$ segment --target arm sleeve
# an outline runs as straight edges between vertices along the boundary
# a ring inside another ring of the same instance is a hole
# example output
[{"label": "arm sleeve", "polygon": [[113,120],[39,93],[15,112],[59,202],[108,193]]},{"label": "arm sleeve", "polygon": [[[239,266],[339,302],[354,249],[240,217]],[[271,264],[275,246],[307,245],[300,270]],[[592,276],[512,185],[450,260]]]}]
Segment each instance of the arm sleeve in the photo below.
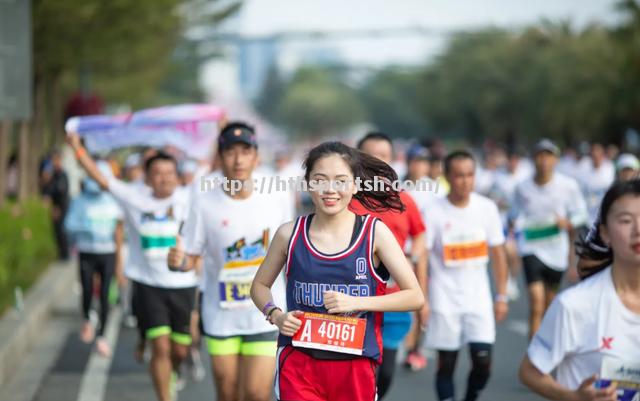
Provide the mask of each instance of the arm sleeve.
[{"label": "arm sleeve", "polygon": [[201,215],[200,209],[198,201],[198,195],[192,197],[188,215],[183,227],[182,234],[184,241],[185,252],[190,255],[202,255],[205,248],[205,238],[204,221]]},{"label": "arm sleeve", "polygon": [[409,220],[409,234],[411,237],[415,237],[420,234],[424,233],[426,229],[423,221],[422,216],[416,204],[412,198],[408,193],[404,192],[405,196],[403,196],[402,201],[406,208],[406,212]]},{"label": "arm sleeve", "polygon": [[425,219],[430,222],[429,223],[429,227],[426,231],[425,240],[425,245],[427,249],[427,250],[431,251],[433,248],[435,237],[434,229],[435,227],[434,221],[435,217],[431,216],[430,215],[428,211],[425,215]]},{"label": "arm sleeve", "polygon": [[588,223],[588,213],[585,199],[583,193],[576,181],[572,181],[570,187],[570,195],[567,199],[567,205],[568,217],[573,227],[578,227]]},{"label": "arm sleeve", "polygon": [[521,198],[519,186],[516,186],[513,196],[511,200],[511,206],[507,213],[507,218],[509,222],[514,222],[520,214],[521,202]]},{"label": "arm sleeve", "polygon": [[502,223],[498,209],[496,205],[491,201],[489,201],[489,206],[487,211],[488,215],[486,216],[488,239],[488,245],[492,247],[501,245],[505,243],[505,238]]},{"label": "arm sleeve", "polygon": [[131,187],[131,185],[124,182],[114,177],[107,177],[108,186],[108,190],[115,199],[120,203],[125,204],[129,204],[133,202],[133,200],[137,199],[138,197],[137,191]]},{"label": "arm sleeve", "polygon": [[557,297],[552,303],[546,313],[539,329],[531,341],[527,351],[528,356],[533,365],[543,373],[547,374],[551,373],[566,356],[577,349],[577,338],[576,334],[578,330],[572,319],[570,311],[562,303],[561,297]]}]

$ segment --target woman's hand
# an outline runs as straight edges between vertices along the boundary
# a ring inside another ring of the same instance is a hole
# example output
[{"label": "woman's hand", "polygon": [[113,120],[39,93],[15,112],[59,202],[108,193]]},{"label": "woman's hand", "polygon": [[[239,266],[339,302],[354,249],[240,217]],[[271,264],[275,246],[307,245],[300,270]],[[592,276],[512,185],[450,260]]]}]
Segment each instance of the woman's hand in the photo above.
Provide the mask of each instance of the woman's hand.
[{"label": "woman's hand", "polygon": [[418,313],[418,322],[422,330],[425,330],[427,326],[429,319],[431,311],[430,308],[429,303],[426,299],[424,305]]},{"label": "woman's hand", "polygon": [[351,296],[340,292],[332,291],[328,291],[323,293],[324,305],[327,310],[329,314],[333,314],[354,312],[361,309],[358,297]]},{"label": "woman's hand", "polygon": [[291,337],[296,333],[301,326],[302,322],[297,317],[301,316],[304,313],[300,311],[294,311],[285,313],[279,310],[275,310],[273,313],[272,321],[278,328],[281,334],[286,336]]},{"label": "woman's hand", "polygon": [[606,388],[598,389],[593,386],[597,379],[596,375],[593,375],[582,382],[579,388],[574,393],[576,401],[617,401],[617,387],[613,384]]}]

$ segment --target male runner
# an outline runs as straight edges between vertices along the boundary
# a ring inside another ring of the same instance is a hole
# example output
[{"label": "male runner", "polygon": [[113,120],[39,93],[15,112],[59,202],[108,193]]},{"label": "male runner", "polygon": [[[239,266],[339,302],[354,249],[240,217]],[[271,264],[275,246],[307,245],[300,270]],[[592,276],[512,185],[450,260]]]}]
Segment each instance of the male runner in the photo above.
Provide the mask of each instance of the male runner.
[{"label": "male runner", "polygon": [[[490,374],[492,346],[495,340],[495,320],[500,321],[506,318],[508,307],[506,294],[507,270],[502,225],[497,206],[489,199],[473,192],[476,165],[472,155],[464,150],[450,153],[444,160],[445,177],[450,184],[450,191],[447,197],[435,200],[427,212],[426,219],[429,225],[427,233],[427,243],[430,259],[429,301],[432,309],[425,341],[427,347],[438,350],[438,367],[436,379],[436,389],[439,400],[454,401],[453,376],[459,351],[463,345],[468,344],[471,356],[472,368],[469,374],[465,401],[475,400],[488,381]],[[491,293],[487,269],[490,259],[493,266],[497,292],[495,303]]]},{"label": "male runner", "polygon": [[515,229],[521,233],[518,238],[518,246],[527,283],[530,303],[529,328],[529,338],[533,336],[538,329],[544,313],[557,293],[564,273],[568,269],[570,252],[569,235],[570,231],[585,224],[587,220],[587,210],[584,198],[576,181],[555,171],[560,151],[554,143],[547,139],[543,139],[534,146],[535,175],[516,186],[510,218]]},{"label": "male runner", "polygon": [[[280,225],[293,219],[292,203],[287,201],[288,192],[269,193],[251,185],[258,160],[256,136],[253,127],[241,122],[231,122],[222,129],[218,141],[218,153],[221,165],[222,177],[216,172],[205,178],[217,177],[227,181],[207,191],[196,194],[185,227],[184,249],[180,244],[170,252],[170,265],[191,269],[202,256],[205,269],[201,316],[212,367],[218,401],[250,400],[255,401],[270,400],[277,353],[277,327],[270,325],[253,305],[249,292],[254,276],[263,260],[271,240]],[[284,305],[284,280],[278,279],[273,288],[276,304]]]},{"label": "male runner", "polygon": [[150,363],[150,372],[159,401],[168,401],[174,399],[178,369],[187,355],[191,343],[190,320],[195,295],[196,277],[194,272],[173,272],[167,266],[167,257],[170,247],[175,245],[180,224],[188,217],[189,191],[178,186],[177,164],[174,158],[162,152],[157,153],[145,161],[145,177],[151,192],[141,191],[139,185],[127,184],[113,177],[105,177],[97,167],[94,161],[82,146],[78,134],[70,132],[67,140],[75,152],[77,159],[89,176],[104,189],[110,191],[123,209],[129,235],[128,241],[129,259],[125,269],[125,275],[134,282],[139,323],[152,347],[152,357]]}]

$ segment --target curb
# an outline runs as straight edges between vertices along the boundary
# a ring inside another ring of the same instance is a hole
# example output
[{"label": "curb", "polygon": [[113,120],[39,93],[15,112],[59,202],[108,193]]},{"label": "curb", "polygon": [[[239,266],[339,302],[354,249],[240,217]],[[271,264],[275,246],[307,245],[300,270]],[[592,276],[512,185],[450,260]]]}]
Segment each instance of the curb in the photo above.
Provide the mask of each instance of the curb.
[{"label": "curb", "polygon": [[0,388],[8,382],[12,376],[18,369],[20,362],[24,356],[39,339],[47,333],[41,332],[48,318],[58,299],[70,292],[76,280],[75,259],[67,262],[53,262],[26,294],[23,313],[19,314],[14,310],[9,310],[0,319]]}]

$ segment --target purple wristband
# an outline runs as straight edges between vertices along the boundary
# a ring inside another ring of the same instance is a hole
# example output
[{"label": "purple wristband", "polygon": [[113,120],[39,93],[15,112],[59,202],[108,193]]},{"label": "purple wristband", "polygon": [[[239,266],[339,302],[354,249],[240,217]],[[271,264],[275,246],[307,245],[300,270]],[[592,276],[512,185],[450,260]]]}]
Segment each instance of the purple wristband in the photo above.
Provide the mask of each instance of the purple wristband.
[{"label": "purple wristband", "polygon": [[272,302],[274,301],[270,301],[263,307],[262,312],[265,317],[268,312],[270,308],[276,307],[276,305]]}]

